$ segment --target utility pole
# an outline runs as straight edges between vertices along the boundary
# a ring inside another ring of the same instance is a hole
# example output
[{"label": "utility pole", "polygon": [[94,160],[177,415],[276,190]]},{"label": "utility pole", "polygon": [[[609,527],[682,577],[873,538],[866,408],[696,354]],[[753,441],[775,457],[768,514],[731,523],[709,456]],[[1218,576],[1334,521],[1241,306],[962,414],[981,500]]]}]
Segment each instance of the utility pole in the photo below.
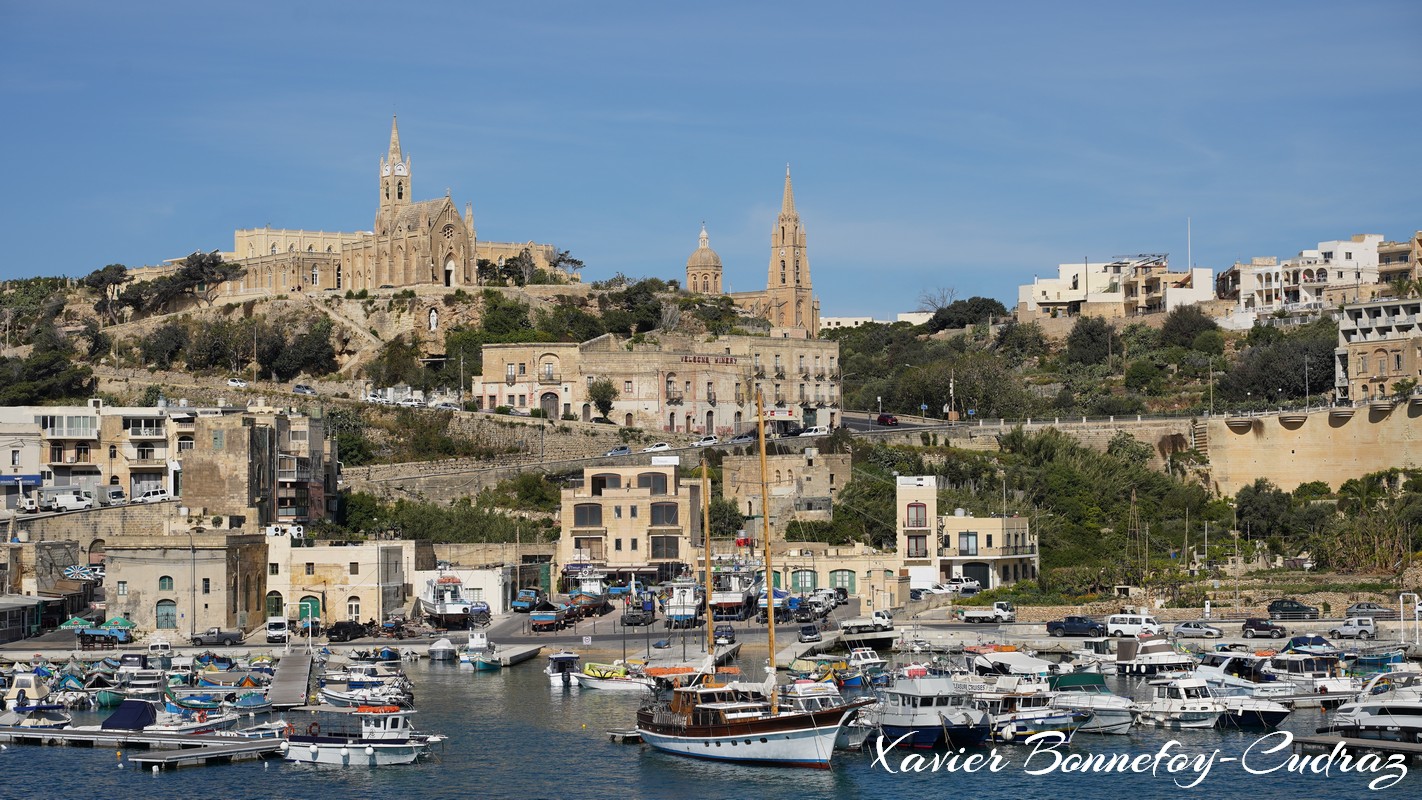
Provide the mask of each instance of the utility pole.
[{"label": "utility pole", "polygon": [[194,533],[190,528],[189,532],[190,544],[190,608],[189,612],[190,628],[190,639],[195,633],[196,609],[195,547]]},{"label": "utility pole", "polygon": [[461,352],[460,359],[460,384],[458,397],[461,408],[463,411],[464,399],[464,356]]}]

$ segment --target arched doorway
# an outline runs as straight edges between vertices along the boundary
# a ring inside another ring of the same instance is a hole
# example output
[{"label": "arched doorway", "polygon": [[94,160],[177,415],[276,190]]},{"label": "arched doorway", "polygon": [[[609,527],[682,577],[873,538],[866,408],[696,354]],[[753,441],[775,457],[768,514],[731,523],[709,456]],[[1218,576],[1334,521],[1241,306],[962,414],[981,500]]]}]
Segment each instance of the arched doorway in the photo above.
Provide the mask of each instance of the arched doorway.
[{"label": "arched doorway", "polygon": [[300,600],[298,608],[298,620],[313,619],[319,619],[321,616],[321,603],[319,598],[311,595],[307,595]]},{"label": "arched doorway", "polygon": [[347,620],[359,622],[361,615],[361,602],[359,596],[353,596],[348,599],[347,606]]},{"label": "arched doorway", "polygon": [[558,411],[559,395],[555,392],[550,392],[543,393],[540,399],[540,407],[545,418],[550,419],[559,419]]},{"label": "arched doorway", "polygon": [[583,403],[581,410],[581,417],[583,422],[588,422],[592,419],[591,412],[591,405],[587,403]]},{"label": "arched doorway", "polygon": [[796,569],[791,576],[791,587],[792,591],[802,593],[812,591],[817,588],[817,575],[815,571],[807,569]]},{"label": "arched doorway", "polygon": [[625,415],[625,420],[624,425],[627,427],[633,427],[633,416],[630,412]]},{"label": "arched doorway", "polygon": [[451,288],[454,284],[455,272],[456,265],[453,256],[447,258],[444,267],[444,285]]},{"label": "arched doorway", "polygon": [[95,539],[90,543],[88,554],[88,565],[95,565],[103,564],[105,556],[105,550],[106,544],[104,539]]},{"label": "arched doorway", "polygon": [[268,618],[275,617],[285,617],[286,614],[285,609],[284,598],[280,592],[272,591],[266,595],[265,601],[266,615]]},{"label": "arched doorway", "polygon": [[177,605],[175,601],[165,599],[157,602],[155,609],[155,628],[162,630],[177,630]]},{"label": "arched doorway", "polygon": [[668,414],[667,432],[676,432],[676,416],[674,411]]},{"label": "arched doorway", "polygon": [[829,580],[829,584],[831,588],[844,588],[849,595],[853,595],[857,592],[855,591],[856,575],[854,570],[844,569],[830,571]]},{"label": "arched doorway", "polygon": [[684,431],[690,434],[693,430],[694,424],[694,418],[692,414],[689,413],[685,415],[685,426]]},{"label": "arched doorway", "polygon": [[742,412],[738,411],[734,415],[734,425],[733,429],[736,431],[739,431],[742,424]]},{"label": "arched doorway", "polygon": [[709,410],[706,412],[705,433],[709,435],[715,433],[714,412]]}]

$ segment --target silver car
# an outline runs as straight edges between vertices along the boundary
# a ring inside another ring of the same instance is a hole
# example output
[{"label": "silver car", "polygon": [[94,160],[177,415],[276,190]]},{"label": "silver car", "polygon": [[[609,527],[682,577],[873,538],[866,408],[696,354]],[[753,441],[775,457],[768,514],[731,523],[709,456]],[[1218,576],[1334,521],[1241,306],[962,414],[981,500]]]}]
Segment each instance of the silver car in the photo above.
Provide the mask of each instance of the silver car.
[{"label": "silver car", "polygon": [[1191,637],[1214,638],[1220,638],[1224,635],[1222,630],[1206,623],[1197,621],[1189,621],[1176,624],[1173,629],[1172,636],[1179,638]]}]

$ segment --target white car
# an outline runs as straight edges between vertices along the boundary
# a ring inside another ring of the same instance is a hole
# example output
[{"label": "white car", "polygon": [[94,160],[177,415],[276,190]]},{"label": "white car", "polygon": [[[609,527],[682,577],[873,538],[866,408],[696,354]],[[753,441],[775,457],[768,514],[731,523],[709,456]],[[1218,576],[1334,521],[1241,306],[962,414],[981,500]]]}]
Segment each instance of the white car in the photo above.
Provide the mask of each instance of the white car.
[{"label": "white car", "polygon": [[670,445],[665,442],[657,442],[645,448],[643,448],[641,452],[650,452],[667,451],[671,449]]},{"label": "white car", "polygon": [[693,446],[700,447],[714,446],[720,443],[718,437],[714,436],[705,436],[693,443]]},{"label": "white car", "polygon": [[976,591],[981,589],[980,583],[975,579],[969,578],[962,576],[954,576],[949,578],[946,584],[950,591],[961,592],[965,589],[968,589]]},{"label": "white car", "polygon": [[813,426],[806,429],[798,434],[799,437],[815,437],[829,435],[830,432],[828,426]]},{"label": "white car", "polygon": [[227,379],[227,386],[237,388],[246,388],[248,385],[244,379],[234,377]]},{"label": "white car", "polygon": [[402,407],[417,408],[423,408],[426,406],[422,402],[413,398],[407,398],[398,402],[398,405]]}]

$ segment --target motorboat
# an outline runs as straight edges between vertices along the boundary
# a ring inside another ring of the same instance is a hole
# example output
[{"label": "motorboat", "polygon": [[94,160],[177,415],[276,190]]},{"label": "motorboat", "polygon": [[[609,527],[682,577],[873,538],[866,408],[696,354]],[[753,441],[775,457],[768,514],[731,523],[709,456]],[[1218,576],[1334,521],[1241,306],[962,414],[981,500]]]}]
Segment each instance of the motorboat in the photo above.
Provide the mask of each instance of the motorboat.
[{"label": "motorboat", "polygon": [[1118,642],[1115,661],[1116,673],[1123,675],[1151,676],[1160,673],[1185,672],[1191,670],[1196,664],[1194,657],[1176,651],[1172,642],[1166,638],[1153,638],[1144,639],[1122,639]]},{"label": "motorboat", "polygon": [[1290,715],[1291,709],[1284,704],[1251,695],[1248,689],[1242,688],[1227,689],[1210,687],[1210,693],[1225,709],[1216,723],[1216,727],[1243,729],[1276,728]]},{"label": "motorboat", "polygon": [[1151,700],[1137,704],[1138,717],[1141,723],[1172,729],[1193,729],[1214,727],[1225,710],[1224,705],[1216,700],[1205,682],[1197,677],[1174,680],[1164,685],[1156,687],[1154,696]]},{"label": "motorboat", "polygon": [[17,671],[10,678],[9,685],[4,694],[4,707],[13,710],[19,707],[30,706],[41,704],[47,699],[50,693],[49,687],[41,676],[31,671]]},{"label": "motorboat", "polygon": [[370,705],[407,705],[412,702],[412,697],[404,690],[394,687],[382,687],[342,691],[323,686],[320,690],[320,696],[323,701],[331,705],[341,707],[356,707]]},{"label": "motorboat", "polygon": [[899,678],[882,690],[883,699],[878,712],[878,722],[888,742],[897,742],[904,737],[903,745],[918,748],[946,746],[950,749],[979,746],[990,735],[990,719],[988,713],[973,705],[969,688],[947,676],[925,674],[920,676]]},{"label": "motorboat", "polygon": [[714,620],[744,620],[754,615],[756,604],[756,576],[761,567],[758,561],[737,557],[728,560],[723,556],[718,556],[712,568],[711,612]]},{"label": "motorboat", "polygon": [[581,670],[581,657],[576,653],[565,651],[561,651],[549,655],[547,664],[544,671],[552,685],[557,687],[578,686],[576,676]]},{"label": "motorboat", "polygon": [[607,574],[603,571],[590,568],[584,568],[572,576],[576,583],[575,587],[568,592],[569,602],[576,616],[581,617],[595,616],[602,613],[609,607]]},{"label": "motorboat", "polygon": [[547,598],[545,598],[530,610],[530,620],[531,628],[535,631],[557,630],[573,622],[571,618],[572,612],[568,605],[556,602]]},{"label": "motorboat", "polygon": [[471,630],[467,644],[460,648],[458,656],[460,665],[472,667],[477,671],[494,671],[502,668],[502,661],[495,655],[496,645],[490,642],[486,633]]},{"label": "motorboat", "polygon": [[1090,637],[1082,640],[1079,648],[1072,651],[1074,658],[1071,664],[1076,672],[1095,672],[1105,675],[1116,674],[1116,639],[1112,637]]},{"label": "motorboat", "polygon": [[1369,679],[1357,696],[1339,706],[1334,713],[1329,715],[1329,724],[1318,729],[1320,733],[1333,733],[1357,738],[1412,742],[1422,742],[1422,673],[1410,670],[1378,674]]},{"label": "motorboat", "polygon": [[694,579],[680,578],[671,582],[668,587],[669,593],[663,604],[664,615],[670,628],[690,628],[695,626],[703,609],[703,603],[701,599],[701,588]]},{"label": "motorboat", "polygon": [[1037,676],[1045,676],[1070,669],[1061,664],[1051,662],[1013,650],[994,650],[974,654],[970,665],[976,674],[984,676],[998,675]]},{"label": "motorboat", "polygon": [[1077,672],[1048,678],[1048,685],[1054,693],[1051,699],[1052,707],[1088,712],[1093,717],[1078,729],[1081,733],[1112,734],[1127,734],[1135,723],[1135,705],[1130,699],[1116,695],[1108,689],[1102,674]]},{"label": "motorboat", "polygon": [[340,766],[383,766],[409,764],[428,754],[432,745],[443,740],[443,736],[428,736],[416,734],[409,719],[416,711],[392,706],[359,706],[344,712],[323,708],[305,728],[293,723],[293,731],[280,747],[285,759],[292,762]]},{"label": "motorboat", "polygon": [[0,713],[0,727],[55,729],[64,728],[72,724],[72,717],[61,704],[32,704],[13,706],[10,710]]},{"label": "motorboat", "polygon": [[274,707],[264,692],[256,691],[249,691],[239,695],[227,704],[227,708],[240,715],[251,716],[271,712]]},{"label": "motorboat", "polygon": [[657,686],[655,679],[645,674],[637,663],[630,663],[619,660],[611,664],[588,663],[583,665],[582,670],[574,676],[578,684],[584,688],[614,691],[624,691],[648,693],[655,693]]},{"label": "motorboat", "polygon": [[447,638],[442,638],[431,644],[428,650],[428,658],[432,661],[448,662],[456,660],[458,655],[455,647],[451,641]]},{"label": "motorboat", "polygon": [[872,676],[882,673],[887,665],[887,661],[872,648],[863,647],[851,649],[848,661],[849,668],[857,668],[866,676]]},{"label": "motorboat", "polygon": [[[807,712],[844,704],[843,697],[833,684],[821,681],[799,680],[780,687],[782,707],[795,711]],[[879,702],[859,709],[857,713],[842,725],[835,741],[835,748],[841,750],[860,750],[870,735],[879,729]]]},{"label": "motorboat", "polygon": [[1296,651],[1292,652],[1281,652],[1269,657],[1261,669],[1265,673],[1290,684],[1295,688],[1291,698],[1295,706],[1315,706],[1334,707],[1343,703],[1361,689],[1361,681],[1345,676],[1339,655]]},{"label": "motorboat", "polygon": [[990,736],[994,741],[1011,742],[1024,740],[1038,733],[1056,732],[1069,741],[1080,728],[1091,720],[1090,712],[1052,706],[1053,695],[1043,682],[1023,679],[1016,675],[1001,675],[992,687],[982,691],[975,691],[972,696],[974,705],[988,714],[991,728]]}]

